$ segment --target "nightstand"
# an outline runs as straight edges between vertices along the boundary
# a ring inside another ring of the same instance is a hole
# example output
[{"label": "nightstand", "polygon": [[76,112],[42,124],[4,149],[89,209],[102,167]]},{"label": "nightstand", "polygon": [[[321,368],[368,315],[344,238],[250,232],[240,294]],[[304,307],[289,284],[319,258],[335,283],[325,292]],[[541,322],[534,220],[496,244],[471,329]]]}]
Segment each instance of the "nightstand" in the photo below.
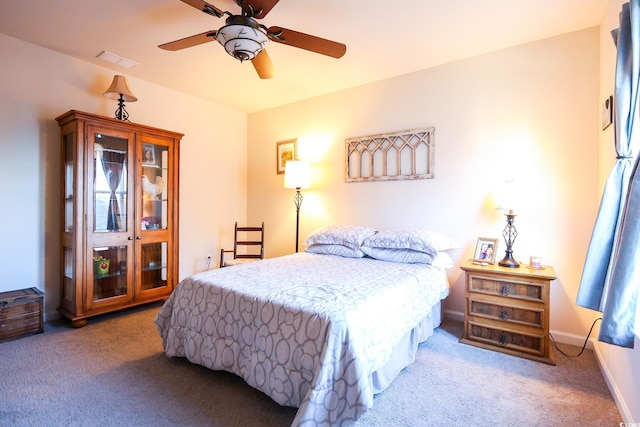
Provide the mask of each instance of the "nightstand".
[{"label": "nightstand", "polygon": [[545,266],[541,269],[532,269],[523,264],[518,268],[507,268],[496,265],[481,266],[468,261],[460,267],[465,273],[465,307],[464,330],[461,342],[483,348],[497,351],[545,363],[555,365],[554,358],[549,336],[549,305],[550,283],[557,277],[552,266]]}]

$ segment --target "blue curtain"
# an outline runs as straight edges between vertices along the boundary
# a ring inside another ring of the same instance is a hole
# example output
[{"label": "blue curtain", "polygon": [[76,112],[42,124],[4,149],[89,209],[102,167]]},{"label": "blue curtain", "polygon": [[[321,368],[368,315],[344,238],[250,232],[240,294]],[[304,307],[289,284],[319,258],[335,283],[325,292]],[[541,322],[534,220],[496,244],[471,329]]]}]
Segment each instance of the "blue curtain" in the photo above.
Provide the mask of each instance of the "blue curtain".
[{"label": "blue curtain", "polygon": [[636,261],[640,255],[640,173],[636,159],[640,143],[638,130],[640,130],[638,96],[640,77],[640,0],[632,0],[623,5],[620,15],[620,27],[613,34],[617,49],[614,107],[614,134],[617,159],[605,187],[586,258],[577,299],[577,305],[603,312],[599,340],[624,347],[634,348],[634,327],[640,283],[640,265],[636,268]]}]

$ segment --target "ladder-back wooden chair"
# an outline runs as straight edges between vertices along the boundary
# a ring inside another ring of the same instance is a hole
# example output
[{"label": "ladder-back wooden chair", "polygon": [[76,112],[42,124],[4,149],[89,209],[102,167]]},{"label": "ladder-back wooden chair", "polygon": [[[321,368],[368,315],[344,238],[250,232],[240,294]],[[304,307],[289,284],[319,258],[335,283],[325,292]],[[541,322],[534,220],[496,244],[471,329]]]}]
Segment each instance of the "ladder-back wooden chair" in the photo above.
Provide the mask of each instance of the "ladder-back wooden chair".
[{"label": "ladder-back wooden chair", "polygon": [[229,250],[221,249],[220,258],[220,268],[249,262],[258,261],[264,258],[264,222],[259,226],[249,226],[239,227],[236,221],[234,232],[234,248]]}]

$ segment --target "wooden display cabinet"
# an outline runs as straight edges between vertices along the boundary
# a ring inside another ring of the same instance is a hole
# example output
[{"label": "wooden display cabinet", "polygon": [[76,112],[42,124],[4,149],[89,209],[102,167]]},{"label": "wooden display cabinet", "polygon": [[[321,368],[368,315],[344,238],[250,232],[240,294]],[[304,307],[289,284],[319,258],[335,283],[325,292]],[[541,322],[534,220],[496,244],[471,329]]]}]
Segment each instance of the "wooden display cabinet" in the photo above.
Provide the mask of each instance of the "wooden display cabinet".
[{"label": "wooden display cabinet", "polygon": [[62,148],[62,207],[61,300],[59,311],[77,327],[85,326],[88,317],[167,298],[175,286],[178,275],[178,201],[179,143],[183,134],[72,110],[56,118],[61,128]]},{"label": "wooden display cabinet", "polygon": [[495,265],[484,266],[467,262],[460,267],[465,273],[465,305],[464,332],[460,342],[549,364],[555,365],[549,334],[549,306],[550,284],[557,276],[552,266],[544,266],[540,269],[531,269],[524,264],[517,268],[508,268]]}]

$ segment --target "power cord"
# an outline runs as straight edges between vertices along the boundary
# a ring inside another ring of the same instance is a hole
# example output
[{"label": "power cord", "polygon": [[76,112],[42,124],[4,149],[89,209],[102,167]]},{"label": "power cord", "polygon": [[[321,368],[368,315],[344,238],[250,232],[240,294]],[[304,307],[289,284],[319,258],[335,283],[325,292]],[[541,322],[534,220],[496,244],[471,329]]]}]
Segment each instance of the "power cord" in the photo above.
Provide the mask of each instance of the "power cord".
[{"label": "power cord", "polygon": [[574,358],[579,357],[584,351],[587,345],[590,336],[597,321],[602,320],[602,318],[596,318],[591,326],[591,327],[580,352],[578,354],[574,355],[570,355],[562,351],[558,346],[555,340],[551,334],[549,334],[552,341],[556,350],[562,354],[567,357]]}]

